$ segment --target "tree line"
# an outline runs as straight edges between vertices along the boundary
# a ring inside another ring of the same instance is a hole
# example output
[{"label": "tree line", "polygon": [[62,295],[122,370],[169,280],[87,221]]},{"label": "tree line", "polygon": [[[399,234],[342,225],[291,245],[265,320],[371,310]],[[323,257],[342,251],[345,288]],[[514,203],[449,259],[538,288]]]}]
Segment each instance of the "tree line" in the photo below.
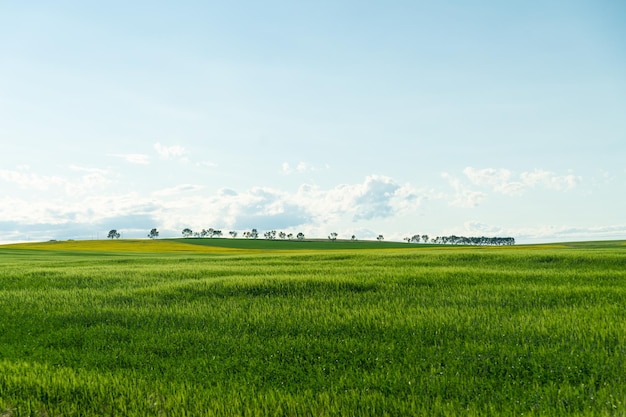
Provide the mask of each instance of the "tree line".
[{"label": "tree line", "polygon": [[[212,228],[206,229],[196,232],[189,228],[182,229],[182,236],[185,238],[218,238],[223,236],[223,232],[221,230]],[[264,238],[268,240],[281,239],[294,239],[303,240],[305,237],[304,233],[300,232],[295,235],[292,233],[278,232],[275,230],[264,232]],[[249,231],[244,232],[242,236],[247,239],[257,239],[260,235],[257,229],[254,228]],[[115,229],[113,229],[108,232],[107,238],[112,239],[119,239],[122,235]],[[159,232],[157,228],[152,228],[148,234],[147,237],[151,239],[155,239],[159,237]],[[229,231],[228,233],[232,238],[236,238],[238,235],[238,231]]]},{"label": "tree line", "polygon": [[[193,232],[190,228],[186,228],[181,232],[184,238],[194,237],[199,238],[209,237],[207,238],[221,237],[223,234],[221,230],[209,228],[208,230],[202,229],[202,232]],[[286,239],[292,240],[294,237],[299,240],[305,239],[305,235],[300,231],[295,237],[293,233],[286,233],[282,231],[278,232],[275,229],[264,233],[264,238],[268,240],[274,240],[278,238],[283,240]],[[257,229],[254,228],[249,231],[243,232],[242,236],[247,239],[258,239],[260,235]],[[232,238],[236,238],[238,235],[238,231],[229,231],[228,233]]]},{"label": "tree line", "polygon": [[[408,243],[440,244],[449,245],[500,246],[515,245],[515,239],[511,237],[469,237],[452,235],[450,236],[439,236],[432,238],[425,234],[422,235],[417,234],[403,239]],[[218,238],[223,236],[223,232],[218,229],[208,228],[195,233],[191,228],[186,228],[181,231],[184,238]],[[305,239],[304,233],[300,232],[295,235],[281,231],[272,230],[264,233],[263,236],[266,240],[273,240],[277,239],[286,240],[290,240],[294,239],[301,240]],[[260,234],[256,228],[243,232],[242,236],[247,239],[258,239]],[[111,239],[119,239],[121,235],[116,229],[112,229],[109,233],[107,237]],[[147,237],[151,239],[158,239],[159,233],[157,229],[153,227],[150,231]],[[329,234],[328,239],[332,241],[336,241],[339,233],[333,232]],[[238,231],[229,231],[228,234],[235,239],[238,235]],[[377,236],[376,240],[380,241],[384,241],[384,236],[381,234]],[[352,235],[350,240],[355,241],[357,240],[356,236]]]},{"label": "tree line", "polygon": [[487,237],[483,236],[479,237],[468,237],[452,235],[450,236],[438,236],[434,238],[431,238],[427,235],[421,235],[417,234],[403,239],[409,243],[424,243],[439,244],[462,245],[469,245],[482,246],[486,245],[495,246],[506,246],[515,244],[515,239],[511,237]]}]

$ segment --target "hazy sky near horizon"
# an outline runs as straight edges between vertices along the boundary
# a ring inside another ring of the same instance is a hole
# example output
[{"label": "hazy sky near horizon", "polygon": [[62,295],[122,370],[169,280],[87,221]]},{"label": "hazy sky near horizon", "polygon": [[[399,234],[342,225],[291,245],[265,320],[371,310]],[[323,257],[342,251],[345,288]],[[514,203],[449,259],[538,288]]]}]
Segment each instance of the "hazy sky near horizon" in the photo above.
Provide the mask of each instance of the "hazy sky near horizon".
[{"label": "hazy sky near horizon", "polygon": [[518,243],[626,238],[626,3],[620,0],[516,1],[304,1],[222,2],[181,0],[176,2],[115,0],[106,2],[63,1],[1,2],[0,12],[0,241],[103,238],[111,228],[128,237],[143,237],[156,226],[164,237],[179,236],[182,228],[302,232],[311,237],[324,237],[335,231],[342,237],[401,239],[414,234],[516,237]]}]

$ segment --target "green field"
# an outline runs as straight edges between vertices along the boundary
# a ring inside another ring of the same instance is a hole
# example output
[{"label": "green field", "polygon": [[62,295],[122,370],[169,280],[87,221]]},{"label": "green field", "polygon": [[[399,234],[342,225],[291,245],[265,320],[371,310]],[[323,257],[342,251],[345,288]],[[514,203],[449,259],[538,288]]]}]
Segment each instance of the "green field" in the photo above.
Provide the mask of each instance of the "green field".
[{"label": "green field", "polygon": [[0,416],[431,416],[501,415],[548,416],[569,415],[626,416],[626,244],[622,241],[503,247],[443,247],[386,242],[298,242],[233,239],[181,239],[171,240],[60,242],[0,246]]}]

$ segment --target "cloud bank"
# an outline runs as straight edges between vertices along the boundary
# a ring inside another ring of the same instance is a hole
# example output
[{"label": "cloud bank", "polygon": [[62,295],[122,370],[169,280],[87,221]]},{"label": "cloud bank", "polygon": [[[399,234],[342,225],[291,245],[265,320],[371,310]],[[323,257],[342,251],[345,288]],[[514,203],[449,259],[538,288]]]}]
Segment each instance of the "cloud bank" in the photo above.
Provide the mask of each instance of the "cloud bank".
[{"label": "cloud bank", "polygon": [[[518,173],[505,169],[467,167],[458,174],[441,173],[444,183],[439,187],[417,187],[409,183],[400,183],[390,176],[368,175],[360,182],[339,184],[328,188],[306,182],[290,191],[275,187],[252,187],[240,190],[229,188],[211,189],[200,183],[186,183],[145,191],[120,191],[126,178],[115,170],[91,168],[72,165],[53,175],[36,173],[28,166],[0,170],[0,182],[7,191],[0,198],[0,228],[3,241],[62,239],[86,239],[105,235],[111,229],[118,229],[127,237],[145,237],[149,228],[158,227],[163,237],[179,236],[182,229],[188,227],[197,230],[211,227],[226,230],[282,230],[295,233],[302,231],[308,236],[322,237],[333,231],[349,236],[355,232],[362,238],[371,238],[385,232],[387,238],[400,240],[410,233],[512,236],[526,241],[569,239],[588,236],[610,237],[626,235],[626,227],[622,225],[539,225],[514,227],[472,219],[480,206],[490,206],[492,197],[499,195],[512,201],[532,192],[570,193],[583,184],[582,178],[571,173],[559,174],[546,170],[525,171]],[[183,147],[156,144],[153,150],[161,157],[175,162],[183,160],[188,153]],[[446,218],[436,223],[420,216],[429,211],[465,217],[464,221],[446,226]],[[287,164],[282,167],[291,173],[312,171],[306,163],[292,168]],[[150,158],[128,158],[124,155],[125,160],[145,161]]]},{"label": "cloud bank", "polygon": [[[42,238],[83,238],[95,229],[105,227],[121,229],[125,224],[130,234],[142,236],[145,228],[160,227],[175,234],[184,227],[203,228],[209,227],[239,230],[254,228],[261,230],[302,228],[310,231],[318,228],[337,227],[342,223],[357,223],[390,218],[417,208],[426,195],[408,185],[400,185],[388,177],[371,175],[361,183],[339,185],[330,189],[304,184],[292,193],[269,187],[254,187],[240,192],[232,189],[222,189],[213,194],[205,192],[201,184],[183,184],[173,187],[154,191],[146,195],[132,193],[91,196],[79,199],[70,199],[67,195],[52,199],[25,199],[10,197],[0,198],[0,216],[5,227],[16,231],[26,224],[34,232],[36,226],[40,226]],[[37,186],[52,183],[59,187],[68,187],[66,179],[57,178],[53,181],[30,178],[26,183],[36,182]],[[24,180],[22,176],[7,175],[8,180],[21,184]],[[80,226],[86,231],[79,236],[67,236]],[[94,174],[87,172],[82,181],[89,182]],[[94,179],[94,184],[107,181]],[[130,219],[139,221],[134,226]]]}]

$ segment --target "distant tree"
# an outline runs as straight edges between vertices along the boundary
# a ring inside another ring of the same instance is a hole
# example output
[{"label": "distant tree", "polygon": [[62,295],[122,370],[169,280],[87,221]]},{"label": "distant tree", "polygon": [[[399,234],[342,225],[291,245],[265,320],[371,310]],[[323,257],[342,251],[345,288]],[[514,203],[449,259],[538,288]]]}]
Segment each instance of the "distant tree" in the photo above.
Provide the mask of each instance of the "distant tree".
[{"label": "distant tree", "polygon": [[117,231],[116,229],[111,229],[113,230],[110,230],[107,237],[111,239],[119,239],[121,235]]},{"label": "distant tree", "polygon": [[211,234],[211,237],[221,237],[223,234],[221,230],[216,229],[215,228]]},{"label": "distant tree", "polygon": [[286,237],[287,236],[285,232],[281,231],[278,235],[280,239],[284,240]]},{"label": "distant tree", "polygon": [[337,238],[338,234],[336,232],[332,232],[328,237],[330,240],[335,241]]},{"label": "distant tree", "polygon": [[289,233],[287,236],[288,239],[291,240],[292,240],[294,236],[293,233]]},{"label": "distant tree", "polygon": [[232,238],[236,238],[238,233],[236,232],[238,231],[230,231],[229,233]]},{"label": "distant tree", "polygon": [[376,238],[379,242],[380,241],[384,240],[384,238],[382,234],[381,234]]},{"label": "distant tree", "polygon": [[300,231],[297,235],[297,239],[299,240],[303,240],[305,237],[305,235],[301,232]]},{"label": "distant tree", "polygon": [[193,231],[189,228],[186,228],[182,230],[182,234],[184,238],[188,238],[192,236],[193,235]]},{"label": "distant tree", "polygon": [[351,236],[351,240],[353,241],[356,241],[357,239],[355,235],[354,234]]},{"label": "distant tree", "polygon": [[258,233],[257,229],[252,229],[251,231],[247,231],[243,234],[246,239],[257,239],[258,237]]},{"label": "distant tree", "polygon": [[405,240],[407,243],[411,243],[411,239],[410,237],[406,237],[402,239]]},{"label": "distant tree", "polygon": [[155,228],[153,228],[148,235],[149,238],[152,239],[156,239],[159,235],[159,233],[157,229]]},{"label": "distant tree", "polygon": [[269,240],[275,240],[276,238],[277,233],[276,230],[272,230],[264,233],[264,237]]},{"label": "distant tree", "polygon": [[421,236],[423,243],[428,243],[429,241],[429,236],[425,234]]}]

